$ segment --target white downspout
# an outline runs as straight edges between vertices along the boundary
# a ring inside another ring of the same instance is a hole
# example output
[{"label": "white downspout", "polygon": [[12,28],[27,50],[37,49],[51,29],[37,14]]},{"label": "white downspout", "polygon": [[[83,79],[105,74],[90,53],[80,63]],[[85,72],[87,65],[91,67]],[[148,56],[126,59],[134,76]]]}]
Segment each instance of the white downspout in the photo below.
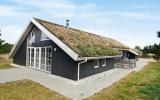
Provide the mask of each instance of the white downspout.
[{"label": "white downspout", "polygon": [[81,62],[78,63],[78,72],[77,77],[77,81],[79,81],[80,68],[80,64],[87,62],[87,58],[85,58],[85,60]]}]

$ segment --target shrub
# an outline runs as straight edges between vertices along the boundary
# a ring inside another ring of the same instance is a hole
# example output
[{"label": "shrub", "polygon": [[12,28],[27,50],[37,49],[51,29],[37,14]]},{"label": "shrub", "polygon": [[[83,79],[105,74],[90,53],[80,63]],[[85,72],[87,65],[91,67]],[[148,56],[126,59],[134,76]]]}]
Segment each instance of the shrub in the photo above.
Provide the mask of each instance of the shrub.
[{"label": "shrub", "polygon": [[14,45],[7,43],[5,43],[1,45],[0,48],[0,54],[9,53],[11,50],[13,46]]},{"label": "shrub", "polygon": [[155,100],[160,100],[160,83],[156,82],[158,83],[150,84],[149,84],[145,86],[140,87],[139,91],[140,95],[141,93],[143,97],[147,97],[148,99]]}]

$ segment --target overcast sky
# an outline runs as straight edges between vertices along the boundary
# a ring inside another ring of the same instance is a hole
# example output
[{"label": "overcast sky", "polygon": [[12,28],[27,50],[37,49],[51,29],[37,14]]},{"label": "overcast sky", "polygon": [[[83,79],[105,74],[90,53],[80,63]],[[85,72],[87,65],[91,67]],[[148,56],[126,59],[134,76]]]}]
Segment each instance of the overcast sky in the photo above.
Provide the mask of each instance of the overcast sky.
[{"label": "overcast sky", "polygon": [[160,30],[160,0],[0,0],[0,28],[2,31],[2,38],[6,40],[7,42],[11,43],[15,43],[25,28],[28,22],[30,21],[31,17],[36,17],[44,19],[60,24],[65,25],[65,20],[70,18],[70,26],[76,28],[87,31],[91,32],[108,37],[113,38],[131,47],[138,45],[142,47],[151,44],[155,43],[159,43],[160,39],[156,38],[156,32]]}]

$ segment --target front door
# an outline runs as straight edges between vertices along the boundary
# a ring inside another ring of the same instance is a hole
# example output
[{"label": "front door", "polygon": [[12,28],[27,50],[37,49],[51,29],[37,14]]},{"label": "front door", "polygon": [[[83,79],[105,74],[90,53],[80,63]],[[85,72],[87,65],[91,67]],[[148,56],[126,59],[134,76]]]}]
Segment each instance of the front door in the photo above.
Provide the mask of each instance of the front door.
[{"label": "front door", "polygon": [[48,72],[51,72],[52,60],[52,47],[28,47],[27,50],[27,66],[33,68]]}]

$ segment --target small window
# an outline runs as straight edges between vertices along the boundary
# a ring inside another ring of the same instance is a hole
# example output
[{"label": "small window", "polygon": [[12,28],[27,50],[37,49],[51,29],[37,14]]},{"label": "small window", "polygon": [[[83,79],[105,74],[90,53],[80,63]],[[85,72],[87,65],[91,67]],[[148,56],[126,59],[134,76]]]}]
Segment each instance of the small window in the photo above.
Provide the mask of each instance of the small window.
[{"label": "small window", "polygon": [[95,60],[94,63],[94,68],[98,68],[99,66],[99,60]]},{"label": "small window", "polygon": [[48,38],[42,31],[41,34],[41,41],[48,40],[49,40],[49,36]]},{"label": "small window", "polygon": [[35,42],[35,31],[34,33],[35,28],[34,27],[27,39],[27,46],[29,47],[33,46],[33,45]]},{"label": "small window", "polygon": [[106,66],[106,59],[102,59],[102,66]]}]

